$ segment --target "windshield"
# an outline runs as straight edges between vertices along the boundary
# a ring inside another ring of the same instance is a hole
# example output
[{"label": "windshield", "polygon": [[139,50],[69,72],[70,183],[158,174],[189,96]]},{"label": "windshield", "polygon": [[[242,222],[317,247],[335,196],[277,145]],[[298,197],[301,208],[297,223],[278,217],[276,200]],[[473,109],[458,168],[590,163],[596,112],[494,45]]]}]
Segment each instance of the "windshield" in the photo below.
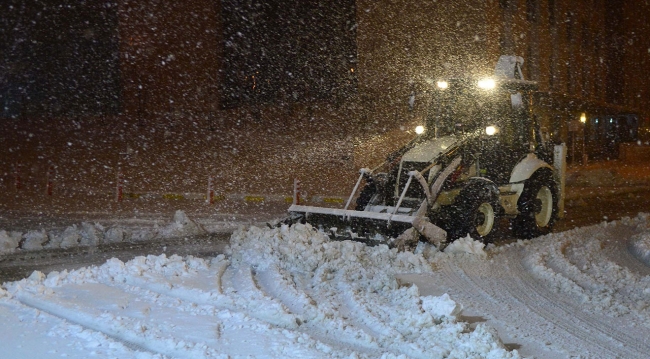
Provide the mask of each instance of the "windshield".
[{"label": "windshield", "polygon": [[484,90],[476,87],[474,83],[459,83],[451,83],[448,88],[434,90],[427,114],[427,127],[433,129],[433,135],[437,137],[474,131],[483,127],[487,124],[494,124],[510,117],[513,111],[510,93],[501,89],[496,88],[489,90]]}]

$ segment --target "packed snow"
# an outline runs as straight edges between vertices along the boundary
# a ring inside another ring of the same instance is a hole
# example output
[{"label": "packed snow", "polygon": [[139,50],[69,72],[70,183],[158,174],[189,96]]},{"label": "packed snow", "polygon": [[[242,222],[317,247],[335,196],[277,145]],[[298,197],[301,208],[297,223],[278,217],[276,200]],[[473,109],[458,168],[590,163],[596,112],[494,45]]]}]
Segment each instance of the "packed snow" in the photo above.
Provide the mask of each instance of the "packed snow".
[{"label": "packed snow", "polygon": [[[431,265],[422,255],[390,249],[386,246],[369,247],[355,241],[334,242],[308,225],[271,229],[250,228],[233,233],[228,253],[209,260],[191,257],[165,256],[138,257],[126,263],[114,259],[99,267],[45,274],[36,272],[25,280],[6,284],[3,302],[7,307],[20,308],[24,317],[40,323],[42,316],[59,324],[42,334],[56,337],[66,355],[84,355],[88,352],[69,353],[68,340],[74,340],[77,348],[91,348],[94,356],[115,355],[115,343],[123,345],[123,356],[157,355],[198,358],[239,356],[280,357],[366,357],[461,358],[474,357],[517,358],[517,352],[508,352],[499,341],[496,332],[485,325],[470,331],[466,324],[457,320],[460,306],[447,296],[420,296],[417,287],[400,285],[395,275],[401,273],[432,273]],[[85,340],[87,331],[101,332],[106,338],[102,341],[94,335],[90,344]],[[29,346],[14,346],[12,356],[20,357]],[[67,331],[61,331],[63,323],[72,323]]]},{"label": "packed snow", "polygon": [[[4,357],[66,358],[233,358],[244,357],[277,358],[305,357],[318,358],[646,358],[650,348],[650,220],[646,215],[553,234],[531,240],[486,246],[465,237],[447,246],[443,252],[423,242],[412,252],[400,252],[382,245],[372,247],[352,241],[334,241],[305,224],[268,229],[251,226],[233,232],[227,252],[214,258],[169,255],[138,257],[126,262],[113,258],[103,265],[46,274],[39,271],[20,281],[4,283],[0,291],[0,316],[5,325],[0,329]],[[67,241],[75,245],[106,242],[108,229],[84,224],[58,234],[60,246]],[[140,229],[153,237],[183,233],[202,233],[207,230],[178,212],[171,224],[153,229]],[[46,246],[54,244],[44,228],[23,233],[0,232],[4,249],[19,243]]]}]

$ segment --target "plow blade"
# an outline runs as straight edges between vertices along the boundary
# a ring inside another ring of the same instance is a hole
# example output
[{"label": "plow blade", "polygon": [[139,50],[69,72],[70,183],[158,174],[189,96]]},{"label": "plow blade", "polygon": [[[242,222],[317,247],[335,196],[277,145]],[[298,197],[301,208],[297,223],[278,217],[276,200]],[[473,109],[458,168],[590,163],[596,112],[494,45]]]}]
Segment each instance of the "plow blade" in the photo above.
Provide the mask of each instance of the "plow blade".
[{"label": "plow blade", "polygon": [[350,210],[298,205],[293,204],[288,211],[295,216],[300,216],[314,227],[322,230],[335,239],[350,239],[370,243],[376,243],[398,238],[404,234],[411,233],[413,229],[436,245],[446,240],[446,232],[428,221],[426,217],[417,216],[395,213]]}]

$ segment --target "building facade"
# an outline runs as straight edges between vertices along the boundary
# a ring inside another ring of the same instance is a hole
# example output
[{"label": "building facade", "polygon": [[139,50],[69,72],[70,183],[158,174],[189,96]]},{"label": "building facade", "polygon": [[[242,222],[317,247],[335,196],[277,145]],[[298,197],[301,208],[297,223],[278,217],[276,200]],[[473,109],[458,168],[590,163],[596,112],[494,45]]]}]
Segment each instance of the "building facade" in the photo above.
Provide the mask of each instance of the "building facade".
[{"label": "building facade", "polygon": [[650,30],[645,22],[650,14],[650,5],[644,1],[579,0],[567,2],[555,0],[485,0],[481,1],[345,0],[330,4],[295,2],[284,0],[195,0],[184,2],[122,0],[101,6],[75,2],[50,0],[42,2],[7,2],[3,22],[4,45],[0,94],[3,104],[2,117],[35,117],[116,116],[139,121],[149,119],[176,121],[216,118],[222,120],[253,112],[255,121],[265,120],[261,112],[276,113],[279,107],[288,120],[298,121],[312,111],[309,106],[351,105],[350,117],[359,118],[359,124],[405,125],[414,115],[408,99],[423,93],[431,79],[442,76],[490,75],[500,54],[524,56],[524,76],[540,83],[539,111],[548,127],[565,139],[570,126],[583,112],[633,112],[647,118],[650,95],[644,75],[650,68]]},{"label": "building facade", "polygon": [[0,3],[0,144],[0,192],[14,194],[19,177],[28,189],[40,187],[50,166],[56,167],[61,186],[73,190],[88,188],[97,193],[109,193],[120,175],[127,177],[125,192],[204,192],[207,177],[214,176],[221,192],[289,194],[296,177],[312,193],[345,195],[358,176],[357,168],[378,165],[386,155],[414,136],[410,131],[423,113],[422,99],[434,79],[445,76],[490,76],[500,55],[524,56],[523,76],[539,83],[535,109],[547,136],[570,145],[571,161],[580,157],[586,138],[611,144],[610,138],[580,121],[581,115],[610,123],[614,114],[636,114],[640,120],[650,115],[650,92],[645,74],[650,72],[649,4],[644,1],[560,0],[489,0],[473,1],[441,0],[344,0],[333,2],[313,2],[282,0],[191,0],[187,1],[123,0],[98,3],[69,0],[10,0]]},{"label": "building facade", "polygon": [[642,1],[626,1],[582,0],[567,2],[552,0],[496,0],[464,2],[449,0],[427,2],[407,1],[358,1],[359,87],[368,99],[381,99],[376,102],[401,113],[407,107],[406,98],[426,85],[426,78],[465,75],[490,75],[500,54],[523,56],[526,62],[523,67],[525,78],[539,82],[538,112],[547,128],[565,140],[582,113],[633,112],[647,118],[650,93],[641,73],[648,72],[650,41],[648,25],[643,23],[650,13],[650,5]]}]

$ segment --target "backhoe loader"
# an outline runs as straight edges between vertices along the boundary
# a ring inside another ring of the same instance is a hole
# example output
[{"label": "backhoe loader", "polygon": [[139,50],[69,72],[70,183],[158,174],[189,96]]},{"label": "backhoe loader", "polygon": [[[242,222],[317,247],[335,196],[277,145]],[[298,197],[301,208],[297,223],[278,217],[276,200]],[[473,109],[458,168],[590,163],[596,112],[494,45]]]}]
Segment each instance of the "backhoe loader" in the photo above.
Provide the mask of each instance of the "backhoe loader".
[{"label": "backhoe loader", "polygon": [[439,246],[465,236],[487,243],[492,240],[502,218],[508,218],[513,234],[519,238],[533,238],[550,232],[557,219],[563,216],[566,163],[566,146],[544,142],[532,111],[532,99],[537,87],[535,82],[524,80],[521,71],[522,57],[502,56],[497,63],[494,76],[487,78],[443,78],[432,81],[428,94],[428,110],[423,123],[416,128],[417,137],[401,149],[389,155],[384,163],[373,169],[361,169],[359,178],[344,208],[327,208],[294,204],[288,209],[291,222],[302,221],[322,230],[335,239],[349,239],[400,246],[418,240],[425,240]]}]

